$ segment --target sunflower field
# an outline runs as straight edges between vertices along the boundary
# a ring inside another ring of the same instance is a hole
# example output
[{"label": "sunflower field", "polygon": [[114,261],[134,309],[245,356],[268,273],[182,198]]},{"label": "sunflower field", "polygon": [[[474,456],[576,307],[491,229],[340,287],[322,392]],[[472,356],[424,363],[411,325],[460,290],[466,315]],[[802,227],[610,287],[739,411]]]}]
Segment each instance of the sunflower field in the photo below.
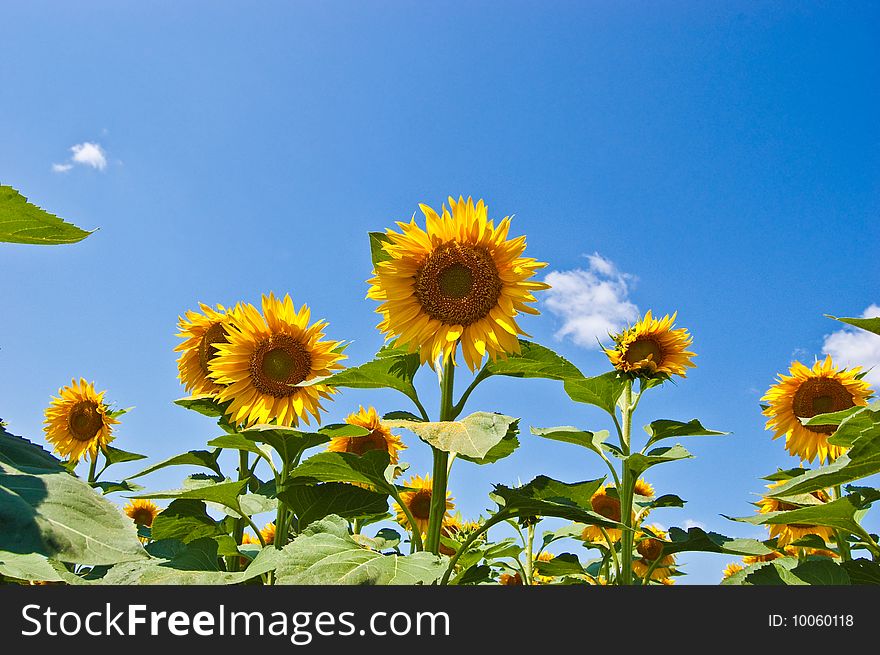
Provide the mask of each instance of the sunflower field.
[{"label": "sunflower field", "polygon": [[[880,491],[868,483],[880,470],[880,407],[860,368],[841,369],[830,357],[813,363],[796,362],[769,385],[754,416],[799,464],[786,470],[767,471],[766,487],[753,515],[728,519],[765,529],[765,539],[734,538],[699,528],[664,528],[651,521],[654,510],[685,506],[676,493],[657,494],[649,479],[654,467],[692,458],[683,438],[724,438],[723,426],[639,413],[641,399],[686,382],[700,345],[672,308],[650,312],[603,343],[606,369],[587,372],[525,335],[517,321],[522,314],[537,315],[536,302],[549,285],[535,277],[547,264],[526,255],[526,236],[516,235],[510,217],[493,218],[483,201],[451,196],[440,209],[419,205],[422,216],[364,236],[374,269],[364,272],[366,300],[376,310],[385,344],[370,361],[350,362],[345,353],[350,338],[313,314],[294,289],[264,294],[258,307],[244,301],[211,306],[194,299],[177,320],[178,352],[149,355],[175,358],[185,396],[175,402],[217,428],[205,447],[153,462],[114,437],[128,410],[113,406],[113,393],[74,372],[45,407],[44,434],[19,436],[0,423],[0,583],[91,585],[667,585],[688,581],[679,563],[682,552],[716,553],[727,585],[880,584],[880,543],[863,522]],[[461,516],[450,488],[458,468],[491,465],[515,454],[522,439],[563,441],[575,456],[593,457],[605,473],[597,479],[559,480],[542,475],[516,486],[494,485],[479,516]],[[571,402],[599,408],[605,415],[604,426],[530,426],[527,403],[515,417],[470,402],[473,391],[499,377],[517,378],[526,398],[531,379],[550,379]],[[0,187],[0,240],[15,243],[74,243],[89,234],[38,208],[10,187]],[[398,391],[400,406],[362,405],[341,423],[326,423],[323,415],[349,389]],[[149,474],[172,467],[198,468],[174,489],[150,489]],[[432,470],[411,470],[405,459],[417,448],[431,454]],[[880,318],[839,318],[857,328],[880,335]],[[142,460],[143,469],[124,478],[113,477],[114,465]],[[434,408],[421,400],[429,395],[440,399]],[[224,469],[230,453],[238,465]]]}]

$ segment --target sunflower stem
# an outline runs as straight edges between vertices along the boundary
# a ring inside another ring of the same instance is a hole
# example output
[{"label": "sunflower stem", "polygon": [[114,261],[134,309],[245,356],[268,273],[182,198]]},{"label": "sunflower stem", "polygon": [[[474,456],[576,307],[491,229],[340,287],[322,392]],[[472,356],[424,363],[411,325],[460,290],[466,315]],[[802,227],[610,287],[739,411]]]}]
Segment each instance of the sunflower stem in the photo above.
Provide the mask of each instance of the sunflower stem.
[{"label": "sunflower stem", "polygon": [[525,578],[524,585],[529,586],[533,586],[533,569],[534,565],[533,558],[533,550],[534,534],[535,530],[533,522],[530,519],[527,528],[526,551],[526,561],[524,567],[524,576]]},{"label": "sunflower stem", "polygon": [[93,487],[97,479],[96,473],[99,450],[96,448],[93,456],[91,460],[89,469],[88,478],[88,483]]},{"label": "sunflower stem", "polygon": [[[848,540],[845,532],[839,529],[835,529],[835,537],[841,561],[847,561],[851,560],[851,554]],[[841,485],[835,485],[833,489],[835,500],[841,498],[842,494]]]},{"label": "sunflower stem", "polygon": [[[274,542],[275,548],[281,550],[287,543],[287,538],[289,532],[287,522],[288,508],[286,503],[278,496],[278,503],[276,519],[276,532]],[[276,486],[276,495],[283,490],[289,476],[290,468],[289,462],[285,459],[282,464],[282,470]]]},{"label": "sunflower stem", "polygon": [[406,517],[409,525],[412,538],[411,541],[411,554],[415,552],[421,552],[424,548],[421,534],[414,517],[404,501],[402,500],[395,486],[392,496]]},{"label": "sunflower stem", "polygon": [[[624,459],[622,470],[622,483],[618,491],[621,515],[621,522],[624,527],[621,538],[621,576],[619,585],[632,585],[632,562],[634,533],[632,529],[632,511],[634,482],[631,470]],[[621,447],[625,458],[630,455],[630,445],[633,408],[632,379],[627,379],[623,390],[621,406],[622,420]]]},{"label": "sunflower stem", "polygon": [[502,514],[496,514],[488,519],[480,528],[472,533],[468,537],[451,558],[446,571],[440,581],[440,585],[444,586],[448,584],[451,575],[460,557],[467,552],[470,547],[478,538],[489,530],[489,528],[502,520],[505,520]]},{"label": "sunflower stem", "polygon": [[[238,477],[239,481],[249,478],[249,459],[247,451],[239,450],[239,458]],[[241,545],[243,538],[246,519],[242,513],[241,518],[235,520],[233,531],[233,538],[237,545]],[[229,558],[228,565],[231,571],[236,572],[242,568],[239,556],[233,556]],[[256,535],[260,537],[258,530]]]},{"label": "sunflower stem", "polygon": [[[432,446],[433,456],[432,489],[430,513],[425,548],[435,554],[439,554],[441,531],[443,519],[446,513],[446,495],[448,479],[449,454]],[[444,363],[441,381],[440,421],[447,421],[452,420],[454,411],[453,404],[454,382],[454,362],[451,355]]]}]

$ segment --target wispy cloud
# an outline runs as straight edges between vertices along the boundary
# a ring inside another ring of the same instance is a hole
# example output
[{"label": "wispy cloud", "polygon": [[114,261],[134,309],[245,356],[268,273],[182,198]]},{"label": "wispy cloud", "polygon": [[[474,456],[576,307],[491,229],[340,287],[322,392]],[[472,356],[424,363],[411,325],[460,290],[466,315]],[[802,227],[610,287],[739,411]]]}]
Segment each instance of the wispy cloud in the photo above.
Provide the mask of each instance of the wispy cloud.
[{"label": "wispy cloud", "polygon": [[635,276],[619,271],[613,262],[598,253],[587,255],[588,267],[569,270],[551,271],[544,280],[553,287],[547,292],[545,303],[548,310],[562,318],[562,326],[556,333],[557,339],[571,338],[574,343],[586,348],[599,348],[598,340],[606,339],[609,333],[618,332],[636,320],[639,314],[638,307],[628,299],[630,288],[635,281]]},{"label": "wispy cloud", "polygon": [[52,163],[52,171],[58,173],[65,173],[71,170],[74,165],[79,165],[91,167],[97,170],[104,171],[107,166],[107,160],[106,153],[100,144],[91,142],[85,142],[73,145],[70,149],[72,155],[69,160],[63,163]]},{"label": "wispy cloud", "polygon": [[692,519],[686,519],[683,524],[685,529],[698,528],[704,530],[706,529],[706,524],[702,522]]},{"label": "wispy cloud", "polygon": [[[876,390],[880,388],[880,337],[867,331],[851,327],[845,327],[826,336],[824,342],[822,352],[831,356],[836,364],[848,367],[860,366],[868,371],[865,378]],[[872,304],[862,314],[862,318],[880,317],[880,306]]]}]

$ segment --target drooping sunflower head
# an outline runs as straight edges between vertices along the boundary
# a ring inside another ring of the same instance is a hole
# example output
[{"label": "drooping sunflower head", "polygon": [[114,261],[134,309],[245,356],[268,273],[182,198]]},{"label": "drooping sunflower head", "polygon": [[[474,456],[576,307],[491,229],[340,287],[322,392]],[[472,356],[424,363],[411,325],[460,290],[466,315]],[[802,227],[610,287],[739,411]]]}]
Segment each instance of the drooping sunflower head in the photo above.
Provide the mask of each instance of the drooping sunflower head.
[{"label": "drooping sunflower head", "polygon": [[[791,523],[793,524],[767,524],[771,538],[776,537],[778,546],[783,547],[809,534],[817,535],[827,542],[831,540],[834,534],[832,528],[824,526]],[[773,512],[791,511],[800,507],[766,495],[757,504],[759,513],[766,514]],[[830,498],[824,490],[817,490],[810,494],[822,503],[829,502]],[[781,480],[768,485],[768,489],[774,489],[784,484],[786,480]]]},{"label": "drooping sunflower head", "polygon": [[[420,533],[424,535],[427,531],[429,521],[432,496],[432,477],[428,475],[424,477],[414,476],[404,484],[410,490],[399,492],[401,500],[413,518]],[[395,502],[396,521],[408,529],[414,531],[404,509]],[[449,514],[454,508],[453,498],[447,490],[446,508],[447,512],[444,516],[444,521],[448,520]]]},{"label": "drooping sunflower head", "polygon": [[394,434],[382,421],[374,407],[365,409],[361,406],[358,411],[346,416],[345,423],[365,428],[370,431],[367,435],[351,437],[333,437],[327,446],[327,450],[333,452],[344,452],[359,455],[375,450],[380,450],[389,453],[391,464],[397,464],[399,460],[399,452],[406,448],[399,436]]},{"label": "drooping sunflower head", "polygon": [[637,537],[636,550],[641,557],[633,562],[633,570],[639,577],[644,578],[652,567],[651,580],[662,582],[669,578],[673,573],[676,560],[674,555],[662,556],[664,542],[668,541],[667,533],[656,526],[646,526],[649,531],[642,532]]},{"label": "drooping sunflower head", "polygon": [[[621,512],[620,501],[613,487],[609,485],[603,485],[592,495],[591,500],[592,511],[612,521],[621,522]],[[600,527],[593,525],[587,525],[582,532],[582,537],[585,541],[605,543],[605,537]],[[615,542],[621,538],[621,529],[605,528],[605,533]]]},{"label": "drooping sunflower head", "polygon": [[410,223],[397,222],[401,232],[387,229],[383,248],[387,259],[376,264],[367,297],[381,302],[377,310],[383,317],[378,327],[387,337],[420,353],[421,361],[433,365],[438,358],[454,358],[459,342],[464,359],[471,370],[478,368],[486,356],[492,359],[519,352],[518,335],[525,334],[516,323],[518,313],[538,314],[529,304],[535,302],[534,291],[550,288],[546,284],[530,280],[546,264],[523,256],[526,245],[525,237],[507,239],[511,217],[504,217],[497,226],[487,218],[487,207],[481,200],[475,204],[471,198],[455,200],[449,197],[449,209],[444,205],[440,214],[427,205],[419,205],[426,218],[426,231],[417,225],[414,216]]},{"label": "drooping sunflower head", "polygon": [[218,304],[215,309],[200,302],[200,313],[189,309],[183,317],[179,317],[177,336],[183,340],[174,350],[181,353],[177,361],[179,379],[189,393],[196,394],[216,394],[223,387],[210,378],[209,362],[217,355],[217,344],[228,342],[226,326],[233,321],[237,312],[237,308],[228,309]]},{"label": "drooping sunflower head", "polygon": [[523,585],[522,577],[518,571],[513,573],[502,573],[499,578],[499,584],[505,586],[518,586]]},{"label": "drooping sunflower head", "polygon": [[309,324],[311,310],[304,304],[297,312],[289,294],[282,299],[270,294],[262,297],[262,314],[253,305],[243,304],[238,307],[234,321],[226,326],[227,341],[213,343],[217,353],[209,362],[210,378],[221,386],[216,398],[221,402],[228,402],[227,415],[237,425],[251,426],[255,424],[272,422],[285,427],[298,426],[300,420],[309,423],[309,416],[320,422],[321,401],[336,392],[333,388],[319,384],[296,386],[319,377],[327,376],[342,368],[340,361],[345,357],[340,351],[341,342],[324,340],[325,320]]},{"label": "drooping sunflower head", "polygon": [[152,526],[154,520],[161,510],[156,504],[149,500],[141,499],[132,499],[123,509],[124,513],[138,526],[144,526],[148,527]]},{"label": "drooping sunflower head", "polygon": [[685,378],[687,369],[695,366],[691,360],[696,354],[687,350],[692,342],[692,337],[685,328],[674,328],[676,314],[665,316],[661,319],[654,319],[650,310],[636,324],[613,337],[615,346],[604,350],[615,369],[633,376],[652,378],[665,378],[675,374]]},{"label": "drooping sunflower head", "polygon": [[762,399],[769,405],[763,412],[769,418],[765,427],[774,431],[774,440],[785,435],[785,446],[790,454],[810,462],[818,458],[820,465],[834,460],[844,452],[846,448],[828,443],[828,439],[836,429],[834,425],[805,425],[800,421],[821,414],[839,411],[858,405],[865,406],[872,393],[869,384],[859,377],[860,368],[837,369],[828,355],[824,361],[817,360],[811,369],[797,361],[792,363],[789,375],[780,374],[778,382],[771,387]]},{"label": "drooping sunflower head", "polygon": [[47,440],[61,457],[75,463],[85,456],[96,457],[98,450],[106,447],[112,439],[112,426],[120,422],[111,416],[108,405],[102,400],[106,391],[96,392],[94,385],[81,378],[79,382],[72,380],[71,385],[60,388],[58,397],[54,397],[45,411],[44,430]]}]

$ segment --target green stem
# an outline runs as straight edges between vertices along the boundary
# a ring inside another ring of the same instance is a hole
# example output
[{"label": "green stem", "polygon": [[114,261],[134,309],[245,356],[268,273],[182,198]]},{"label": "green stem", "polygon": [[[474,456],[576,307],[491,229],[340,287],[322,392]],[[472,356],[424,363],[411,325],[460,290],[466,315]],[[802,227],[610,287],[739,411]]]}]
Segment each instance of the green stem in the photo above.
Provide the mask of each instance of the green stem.
[{"label": "green stem", "polygon": [[[277,499],[278,504],[276,518],[276,526],[274,544],[275,548],[281,550],[287,543],[287,539],[289,531],[287,523],[288,508],[286,503],[279,497]],[[276,477],[276,495],[283,490],[289,476],[290,468],[289,464],[285,458],[282,464],[282,469],[280,476]]]},{"label": "green stem", "polygon": [[[238,481],[247,479],[249,472],[249,459],[247,451],[239,450]],[[233,531],[233,538],[237,545],[241,545],[243,537],[246,518],[249,522],[249,517],[245,517],[241,512],[241,518],[235,520]],[[240,558],[237,556],[233,556],[228,559],[227,565],[230,571],[236,572],[240,570],[241,566]],[[259,534],[259,530],[257,530],[257,536],[261,538]]]},{"label": "green stem", "polygon": [[[851,554],[848,540],[845,532],[839,529],[835,529],[835,537],[837,544],[839,554],[842,561],[847,561],[851,560]],[[834,499],[839,499],[842,495],[841,485],[837,485],[833,487]]]},{"label": "green stem", "polygon": [[442,578],[440,584],[444,586],[448,584],[452,572],[459,559],[481,535],[488,531],[488,529],[500,521],[505,520],[504,514],[499,513],[490,518],[477,530],[470,535],[458,549],[456,553],[451,557],[447,569]]},{"label": "green stem", "polygon": [[[446,495],[448,480],[449,454],[432,446],[433,456],[432,489],[430,513],[425,548],[435,554],[439,554],[441,532],[443,519],[446,513]],[[441,396],[440,421],[448,421],[453,419],[454,363],[451,355],[444,364],[441,381]]]},{"label": "green stem", "polygon": [[487,373],[485,366],[477,375],[462,395],[458,402],[452,407],[453,415],[450,420],[454,419],[461,414],[469,397],[475,388],[484,380],[491,376],[491,374]]},{"label": "green stem", "polygon": [[[630,469],[625,460],[622,467],[623,471],[622,482],[618,492],[620,502],[621,522],[624,527],[621,538],[621,576],[619,585],[632,585],[632,560],[634,537],[632,522],[633,491],[635,483]],[[630,456],[630,446],[633,406],[632,389],[632,380],[627,380],[624,387],[621,406],[622,418],[621,448],[625,457]]]},{"label": "green stem", "polygon": [[415,519],[408,507],[402,500],[396,488],[395,487],[392,495],[398,505],[406,517],[409,525],[412,538],[411,543],[411,553],[424,550],[421,534],[417,527]]},{"label": "green stem", "polygon": [[620,565],[618,560],[614,543],[611,539],[606,529],[600,526],[599,528],[605,539],[608,549],[609,555],[613,564],[615,575],[615,580],[620,581],[621,572]]},{"label": "green stem", "polygon": [[529,586],[533,586],[533,569],[534,565],[533,558],[533,550],[534,534],[535,530],[534,525],[530,520],[527,528],[526,551],[526,562],[524,568],[524,572],[525,576],[524,585]]},{"label": "green stem", "polygon": [[97,463],[99,452],[97,448],[91,460],[89,469],[88,478],[88,483],[93,486],[97,479],[96,474]]}]

